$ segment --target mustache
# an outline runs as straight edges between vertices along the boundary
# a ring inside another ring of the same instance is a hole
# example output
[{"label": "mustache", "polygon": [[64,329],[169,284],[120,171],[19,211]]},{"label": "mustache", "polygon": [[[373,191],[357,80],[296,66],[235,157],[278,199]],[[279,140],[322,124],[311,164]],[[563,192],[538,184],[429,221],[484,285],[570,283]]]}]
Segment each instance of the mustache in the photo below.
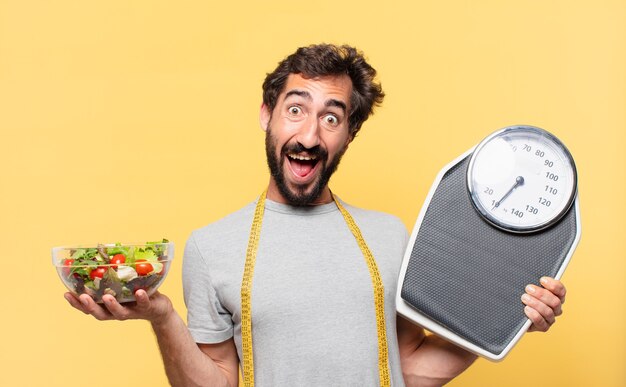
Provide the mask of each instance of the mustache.
[{"label": "mustache", "polygon": [[323,148],[319,144],[311,148],[307,148],[298,142],[294,143],[289,143],[284,145],[281,152],[284,155],[288,153],[298,153],[305,152],[311,156],[315,156],[321,160],[327,160],[328,156],[328,152]]}]

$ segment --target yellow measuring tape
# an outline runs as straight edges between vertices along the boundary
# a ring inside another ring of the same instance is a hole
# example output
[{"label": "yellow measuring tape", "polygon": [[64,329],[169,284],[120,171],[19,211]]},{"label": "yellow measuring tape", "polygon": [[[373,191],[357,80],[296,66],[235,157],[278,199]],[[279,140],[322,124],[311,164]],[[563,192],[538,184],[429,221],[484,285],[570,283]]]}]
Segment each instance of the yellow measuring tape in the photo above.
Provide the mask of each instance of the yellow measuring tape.
[{"label": "yellow measuring tape", "polygon": [[[256,206],[248,244],[241,288],[241,307],[242,311],[241,322],[243,362],[243,377],[244,387],[254,387],[254,366],[251,325],[251,296],[252,282],[265,205],[267,189],[260,196]],[[390,380],[384,308],[384,286],[377,266],[373,256],[366,243],[357,225],[349,213],[332,194],[333,199],[360,247],[368,267],[374,292],[375,310],[377,326],[378,346],[378,361],[380,385],[385,387],[390,386]]]}]

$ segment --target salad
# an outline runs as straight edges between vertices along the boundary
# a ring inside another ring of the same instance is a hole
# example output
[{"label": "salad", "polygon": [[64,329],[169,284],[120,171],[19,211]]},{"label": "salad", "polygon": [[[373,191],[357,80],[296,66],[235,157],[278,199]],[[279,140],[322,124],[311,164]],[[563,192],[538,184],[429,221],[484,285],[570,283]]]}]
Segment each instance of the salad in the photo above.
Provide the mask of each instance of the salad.
[{"label": "salad", "polygon": [[157,242],[148,242],[144,245],[122,245],[118,243],[114,245],[99,245],[95,248],[71,248],[65,258],[60,260],[57,267],[60,275],[68,288],[77,294],[87,293],[97,302],[102,302],[103,294],[112,294],[119,302],[134,301],[135,290],[142,289],[153,292],[164,278],[170,261],[168,257],[168,239]]}]

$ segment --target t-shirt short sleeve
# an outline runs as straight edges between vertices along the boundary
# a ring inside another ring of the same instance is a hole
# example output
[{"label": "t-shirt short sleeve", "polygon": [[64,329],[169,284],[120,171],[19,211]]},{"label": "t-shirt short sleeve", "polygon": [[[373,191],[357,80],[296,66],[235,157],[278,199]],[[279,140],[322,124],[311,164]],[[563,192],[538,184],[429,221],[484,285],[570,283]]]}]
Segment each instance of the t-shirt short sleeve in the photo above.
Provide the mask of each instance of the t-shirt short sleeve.
[{"label": "t-shirt short sleeve", "polygon": [[211,280],[209,268],[197,245],[193,233],[186,243],[183,260],[183,282],[184,298],[187,309],[187,322],[189,331],[196,342],[206,344],[223,342],[233,336],[233,325],[231,313],[223,307],[219,300]]}]

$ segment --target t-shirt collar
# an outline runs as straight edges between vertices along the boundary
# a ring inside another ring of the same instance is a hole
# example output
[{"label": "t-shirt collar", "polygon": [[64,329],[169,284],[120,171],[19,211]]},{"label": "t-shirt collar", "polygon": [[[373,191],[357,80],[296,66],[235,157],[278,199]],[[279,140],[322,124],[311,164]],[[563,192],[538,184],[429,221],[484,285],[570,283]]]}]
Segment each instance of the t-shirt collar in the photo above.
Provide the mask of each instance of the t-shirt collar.
[{"label": "t-shirt collar", "polygon": [[[295,206],[274,201],[266,198],[265,205],[265,209],[276,212],[295,215],[304,216],[308,216],[321,214],[333,212],[338,210],[337,206],[334,201],[329,203],[319,205],[305,206]],[[338,196],[336,200],[340,200]]]}]

